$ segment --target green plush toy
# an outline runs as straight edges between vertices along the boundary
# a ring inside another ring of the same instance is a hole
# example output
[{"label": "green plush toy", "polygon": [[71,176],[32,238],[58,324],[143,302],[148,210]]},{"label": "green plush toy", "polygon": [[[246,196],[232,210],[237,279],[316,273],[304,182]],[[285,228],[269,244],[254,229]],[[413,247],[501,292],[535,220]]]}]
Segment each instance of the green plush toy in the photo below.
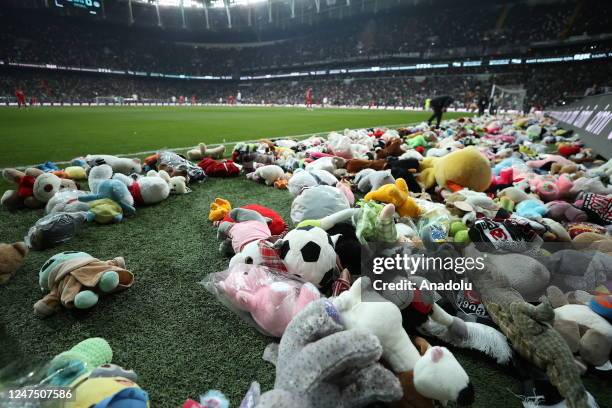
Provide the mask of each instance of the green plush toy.
[{"label": "green plush toy", "polygon": [[49,365],[47,373],[50,378],[50,384],[58,386],[67,386],[73,383],[75,379],[90,372],[97,367],[111,362],[113,355],[112,350],[107,341],[101,338],[90,338],[80,342],[69,350],[63,352],[55,357]]},{"label": "green plush toy", "polygon": [[413,149],[419,146],[428,147],[428,143],[424,136],[422,135],[418,135],[414,137],[407,140],[407,144]]},{"label": "green plush toy", "polygon": [[121,222],[123,218],[123,211],[120,205],[110,199],[106,198],[89,202],[90,209],[87,214],[87,219],[90,223],[94,221],[100,224],[109,224],[115,222]]}]

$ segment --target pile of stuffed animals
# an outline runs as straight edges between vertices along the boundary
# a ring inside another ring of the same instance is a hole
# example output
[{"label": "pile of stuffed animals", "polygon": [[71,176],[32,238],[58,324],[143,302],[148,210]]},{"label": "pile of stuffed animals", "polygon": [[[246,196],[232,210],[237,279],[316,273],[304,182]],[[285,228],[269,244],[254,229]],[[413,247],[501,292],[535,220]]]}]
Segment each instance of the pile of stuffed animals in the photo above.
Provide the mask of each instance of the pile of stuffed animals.
[{"label": "pile of stuffed animals", "polygon": [[[594,407],[598,405],[581,381],[584,374],[611,372],[612,326],[612,163],[583,145],[577,135],[557,127],[555,122],[544,116],[499,115],[445,121],[439,130],[423,124],[399,129],[357,129],[299,140],[282,139],[236,144],[229,158],[224,158],[225,146],[208,147],[202,143],[184,156],[164,150],[143,161],[90,154],[61,171],[48,162],[41,169],[5,170],[2,176],[16,185],[0,201],[9,209],[45,207],[46,215],[31,228],[24,243],[0,246],[0,282],[8,281],[30,250],[48,248],[71,238],[86,222],[113,223],[135,214],[139,206],[158,204],[172,194],[188,194],[190,184],[211,177],[244,177],[267,187],[287,190],[293,199],[287,221],[274,210],[256,203],[232,203],[220,196],[210,204],[209,220],[216,228],[220,255],[227,257],[227,270],[207,275],[202,284],[224,304],[264,334],[281,340],[268,346],[262,357],[276,366],[275,388],[263,393],[255,382],[243,400],[244,407],[359,407],[378,402],[401,408],[428,408],[451,402],[464,406],[473,403],[477,391],[450,349],[469,349],[504,366],[513,368],[524,385],[524,406]],[[33,306],[37,316],[47,316],[62,308],[89,309],[103,296],[130,288],[135,280],[121,257],[103,262],[81,251],[56,254],[40,268],[39,283],[45,296]],[[81,361],[83,369],[62,381],[80,392],[93,386],[84,406],[94,406],[104,398],[134,399],[130,406],[146,406],[147,396],[135,383],[135,374],[110,364],[110,357],[90,357],[88,347],[82,345],[53,359],[53,368]],[[225,396],[213,390],[196,401],[186,400],[185,408],[226,406]],[[387,267],[383,275],[374,272],[374,262],[380,257],[408,259],[413,267]],[[115,388],[109,377],[128,379],[130,387]],[[86,180],[90,191],[82,191],[74,180]],[[425,338],[453,347],[431,346]],[[99,347],[105,347],[102,339],[88,339]],[[458,262],[481,260],[477,267]],[[380,278],[388,284],[383,290],[376,286]],[[443,266],[449,259],[454,268]]]}]

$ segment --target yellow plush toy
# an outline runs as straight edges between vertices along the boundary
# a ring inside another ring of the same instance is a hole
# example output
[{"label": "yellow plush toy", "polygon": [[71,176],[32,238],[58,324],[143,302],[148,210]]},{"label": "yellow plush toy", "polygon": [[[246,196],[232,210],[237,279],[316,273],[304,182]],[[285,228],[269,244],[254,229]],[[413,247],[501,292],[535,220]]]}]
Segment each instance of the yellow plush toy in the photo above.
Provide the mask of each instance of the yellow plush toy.
[{"label": "yellow plush toy", "polygon": [[416,217],[421,214],[421,209],[412,198],[408,194],[408,188],[404,179],[398,178],[394,184],[390,184],[384,185],[374,191],[369,192],[364,199],[368,201],[372,200],[381,202],[394,204],[397,212],[400,216]]},{"label": "yellow plush toy", "polygon": [[485,191],[489,186],[492,178],[490,162],[476,147],[471,146],[463,149],[458,150],[440,158],[434,157],[427,157],[421,163],[421,172],[417,180],[424,185],[426,189],[433,187],[436,183],[441,187],[450,189],[456,191],[462,188],[468,188],[474,191],[480,192]]},{"label": "yellow plush toy", "polygon": [[231,205],[229,201],[221,198],[216,198],[215,201],[210,204],[210,210],[208,218],[211,221],[219,221],[223,219],[232,209]]},{"label": "yellow plush toy", "polygon": [[71,401],[66,404],[66,408],[76,408],[105,407],[109,408],[115,406],[123,407],[144,408],[149,407],[148,396],[137,384],[128,378],[120,377],[89,377],[84,381],[77,385],[73,390],[75,394],[74,401]]}]

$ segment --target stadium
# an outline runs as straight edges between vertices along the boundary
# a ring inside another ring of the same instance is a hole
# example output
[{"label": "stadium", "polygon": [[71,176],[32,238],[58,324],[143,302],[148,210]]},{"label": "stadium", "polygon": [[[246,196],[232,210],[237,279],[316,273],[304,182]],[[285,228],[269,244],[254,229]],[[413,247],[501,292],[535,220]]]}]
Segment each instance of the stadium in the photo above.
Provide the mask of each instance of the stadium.
[{"label": "stadium", "polygon": [[[612,407],[612,4],[604,0],[3,0],[0,11],[0,407],[188,408],[481,407]],[[397,256],[413,268],[390,265]]]}]

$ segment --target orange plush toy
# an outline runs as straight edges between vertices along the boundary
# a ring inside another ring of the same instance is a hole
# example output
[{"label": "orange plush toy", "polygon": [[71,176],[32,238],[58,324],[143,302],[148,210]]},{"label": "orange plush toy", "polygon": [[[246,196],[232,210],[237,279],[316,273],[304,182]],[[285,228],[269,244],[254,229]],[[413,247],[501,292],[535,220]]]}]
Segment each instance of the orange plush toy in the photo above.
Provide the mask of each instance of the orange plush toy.
[{"label": "orange plush toy", "polygon": [[394,205],[398,214],[403,217],[417,217],[421,214],[421,210],[413,198],[409,196],[408,192],[409,192],[407,185],[404,179],[398,178],[394,184],[390,184],[384,185],[374,191],[368,193],[364,199],[367,201],[373,200],[385,203],[395,204]]}]

